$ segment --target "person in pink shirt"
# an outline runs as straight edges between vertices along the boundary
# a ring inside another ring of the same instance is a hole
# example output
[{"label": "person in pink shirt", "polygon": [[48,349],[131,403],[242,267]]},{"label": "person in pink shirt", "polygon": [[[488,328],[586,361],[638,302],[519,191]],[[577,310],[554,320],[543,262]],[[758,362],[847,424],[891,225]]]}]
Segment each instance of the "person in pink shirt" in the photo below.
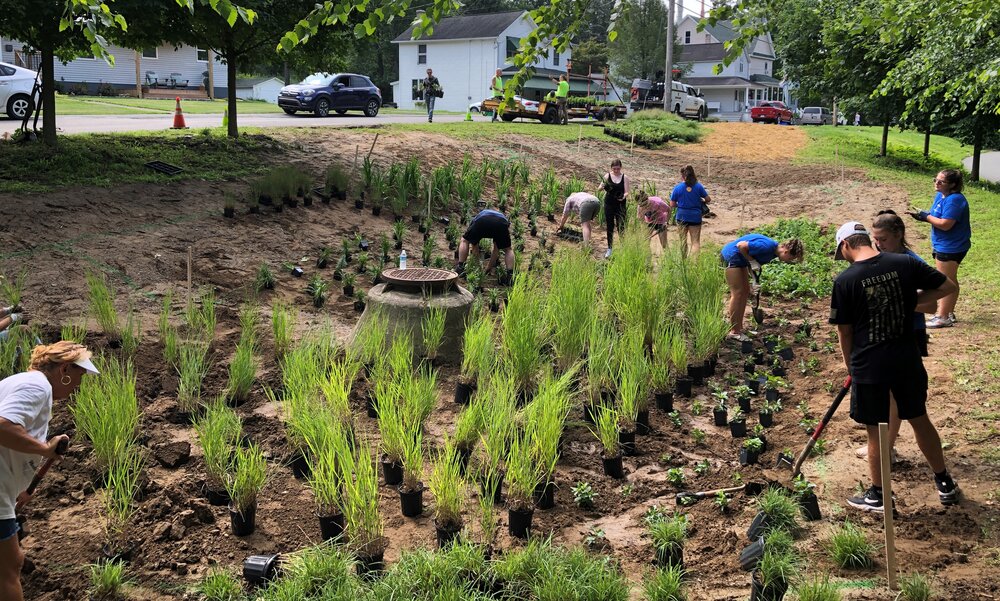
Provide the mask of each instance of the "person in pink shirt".
[{"label": "person in pink shirt", "polygon": [[559,224],[559,229],[562,230],[570,214],[576,212],[580,217],[583,240],[584,244],[590,244],[592,221],[595,217],[600,209],[600,200],[595,196],[586,192],[577,192],[568,196],[564,204],[562,219]]},{"label": "person in pink shirt", "polygon": [[648,196],[646,192],[640,191],[637,195],[637,204],[638,216],[643,219],[658,238],[662,249],[667,248],[667,225],[669,221],[671,210],[670,205],[660,197],[656,196]]}]

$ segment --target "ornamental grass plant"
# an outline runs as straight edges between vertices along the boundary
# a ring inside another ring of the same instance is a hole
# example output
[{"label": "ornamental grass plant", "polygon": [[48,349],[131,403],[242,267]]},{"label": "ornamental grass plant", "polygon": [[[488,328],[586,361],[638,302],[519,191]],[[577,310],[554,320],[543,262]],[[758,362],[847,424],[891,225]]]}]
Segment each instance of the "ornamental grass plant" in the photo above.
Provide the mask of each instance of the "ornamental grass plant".
[{"label": "ornamental grass plant", "polygon": [[597,302],[598,276],[596,264],[590,255],[579,249],[566,249],[557,254],[553,262],[550,289],[545,305],[549,336],[557,367],[564,371],[585,355]]},{"label": "ornamental grass plant", "polygon": [[199,445],[202,451],[206,474],[206,481],[209,488],[216,491],[224,489],[226,475],[229,471],[232,459],[232,450],[238,443],[242,434],[242,424],[237,414],[220,399],[216,399],[208,404],[203,415],[196,419],[193,425]]},{"label": "ornamental grass plant", "polygon": [[226,479],[226,489],[232,501],[232,510],[245,515],[252,508],[256,506],[258,497],[266,482],[267,470],[267,464],[262,449],[255,443],[251,443],[248,447],[239,446],[234,449],[231,470]]},{"label": "ornamental grass plant", "polygon": [[463,338],[462,348],[463,352],[459,378],[464,384],[475,385],[481,376],[492,372],[495,355],[493,340],[493,333],[497,323],[484,312],[475,317],[471,317],[467,323]]},{"label": "ornamental grass plant", "polygon": [[90,271],[85,274],[88,290],[88,301],[90,312],[109,341],[118,342],[121,338],[121,327],[118,320],[118,315],[114,305],[114,298],[108,286],[106,278],[103,273]]},{"label": "ornamental grass plant", "polygon": [[294,325],[296,321],[296,311],[292,306],[278,301],[273,305],[271,321],[274,344],[275,355],[277,359],[281,360],[291,348],[294,334]]},{"label": "ornamental grass plant", "polygon": [[385,544],[383,536],[384,523],[379,508],[379,480],[370,444],[363,437],[356,442],[354,454],[344,468],[345,472],[354,476],[344,479],[343,505],[347,537],[353,550],[360,554],[367,554],[383,549]]},{"label": "ornamental grass plant", "polygon": [[425,357],[432,363],[436,360],[440,347],[444,337],[445,328],[446,312],[443,307],[430,307],[426,313],[421,323],[422,339]]},{"label": "ornamental grass plant", "polygon": [[435,523],[438,528],[453,530],[460,529],[463,523],[461,512],[465,493],[465,482],[462,475],[456,448],[452,442],[446,439],[444,443],[444,448],[435,456],[428,483],[430,491],[435,500],[434,517]]},{"label": "ornamental grass plant", "polygon": [[509,366],[516,383],[518,392],[524,394],[531,391],[535,382],[535,378],[545,359],[544,350],[546,342],[544,317],[544,304],[540,301],[543,293],[536,279],[524,273],[519,273],[515,277],[501,320],[501,338],[503,355]]},{"label": "ornamental grass plant", "polygon": [[91,441],[96,466],[102,473],[107,472],[120,453],[134,445],[139,435],[140,412],[136,392],[136,375],[131,361],[97,356],[93,360],[101,374],[83,378],[71,410],[78,432]]}]

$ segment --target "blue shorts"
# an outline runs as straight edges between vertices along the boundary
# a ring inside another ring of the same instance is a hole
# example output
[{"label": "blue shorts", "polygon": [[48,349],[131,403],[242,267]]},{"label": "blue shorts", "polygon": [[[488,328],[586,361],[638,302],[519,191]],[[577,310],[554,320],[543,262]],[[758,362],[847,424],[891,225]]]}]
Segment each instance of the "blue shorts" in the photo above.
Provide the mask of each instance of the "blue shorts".
[{"label": "blue shorts", "polygon": [[20,525],[15,517],[8,519],[0,520],[0,541],[4,541],[18,534],[20,530]]}]

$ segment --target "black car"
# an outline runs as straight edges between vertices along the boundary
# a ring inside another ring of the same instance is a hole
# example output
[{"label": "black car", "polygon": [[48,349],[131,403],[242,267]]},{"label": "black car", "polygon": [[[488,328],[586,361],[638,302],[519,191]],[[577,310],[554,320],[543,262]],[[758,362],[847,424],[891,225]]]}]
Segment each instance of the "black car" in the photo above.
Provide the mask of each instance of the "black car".
[{"label": "black car", "polygon": [[278,97],[278,104],[287,114],[292,115],[299,111],[313,112],[316,116],[325,117],[332,111],[342,115],[349,110],[359,110],[369,117],[376,117],[382,104],[381,92],[366,76],[354,74],[339,74],[317,73],[305,78],[301,83],[282,87]]}]

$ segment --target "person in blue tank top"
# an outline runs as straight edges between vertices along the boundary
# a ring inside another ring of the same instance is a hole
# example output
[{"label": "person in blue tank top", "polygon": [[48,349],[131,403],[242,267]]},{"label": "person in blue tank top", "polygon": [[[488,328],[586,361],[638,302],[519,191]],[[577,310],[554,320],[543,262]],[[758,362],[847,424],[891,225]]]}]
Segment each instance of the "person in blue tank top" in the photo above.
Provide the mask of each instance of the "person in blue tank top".
[{"label": "person in blue tank top", "polygon": [[789,263],[800,263],[804,256],[804,247],[799,239],[790,239],[781,243],[761,234],[749,233],[725,245],[721,251],[722,264],[726,269],[726,279],[730,292],[730,298],[727,311],[731,324],[729,337],[744,340],[743,325],[746,306],[751,293],[750,280],[750,270],[759,273],[763,265],[777,259]]},{"label": "person in blue tank top", "polygon": [[700,249],[700,237],[703,213],[703,203],[708,204],[711,200],[704,186],[698,181],[693,166],[689,165],[681,169],[682,182],[676,185],[670,195],[670,205],[675,211],[675,217],[681,244],[682,255],[687,255],[689,243],[691,253],[696,254]]},{"label": "person in blue tank top", "polygon": [[[935,178],[936,195],[929,211],[915,211],[908,213],[915,219],[930,223],[932,227],[931,236],[933,254],[936,269],[958,284],[957,274],[959,266],[971,247],[971,236],[970,211],[968,201],[962,193],[963,187],[962,173],[954,168],[939,172]],[[960,291],[951,294],[938,301],[936,314],[927,322],[926,327],[932,328],[952,327],[956,321],[954,311]]]}]

